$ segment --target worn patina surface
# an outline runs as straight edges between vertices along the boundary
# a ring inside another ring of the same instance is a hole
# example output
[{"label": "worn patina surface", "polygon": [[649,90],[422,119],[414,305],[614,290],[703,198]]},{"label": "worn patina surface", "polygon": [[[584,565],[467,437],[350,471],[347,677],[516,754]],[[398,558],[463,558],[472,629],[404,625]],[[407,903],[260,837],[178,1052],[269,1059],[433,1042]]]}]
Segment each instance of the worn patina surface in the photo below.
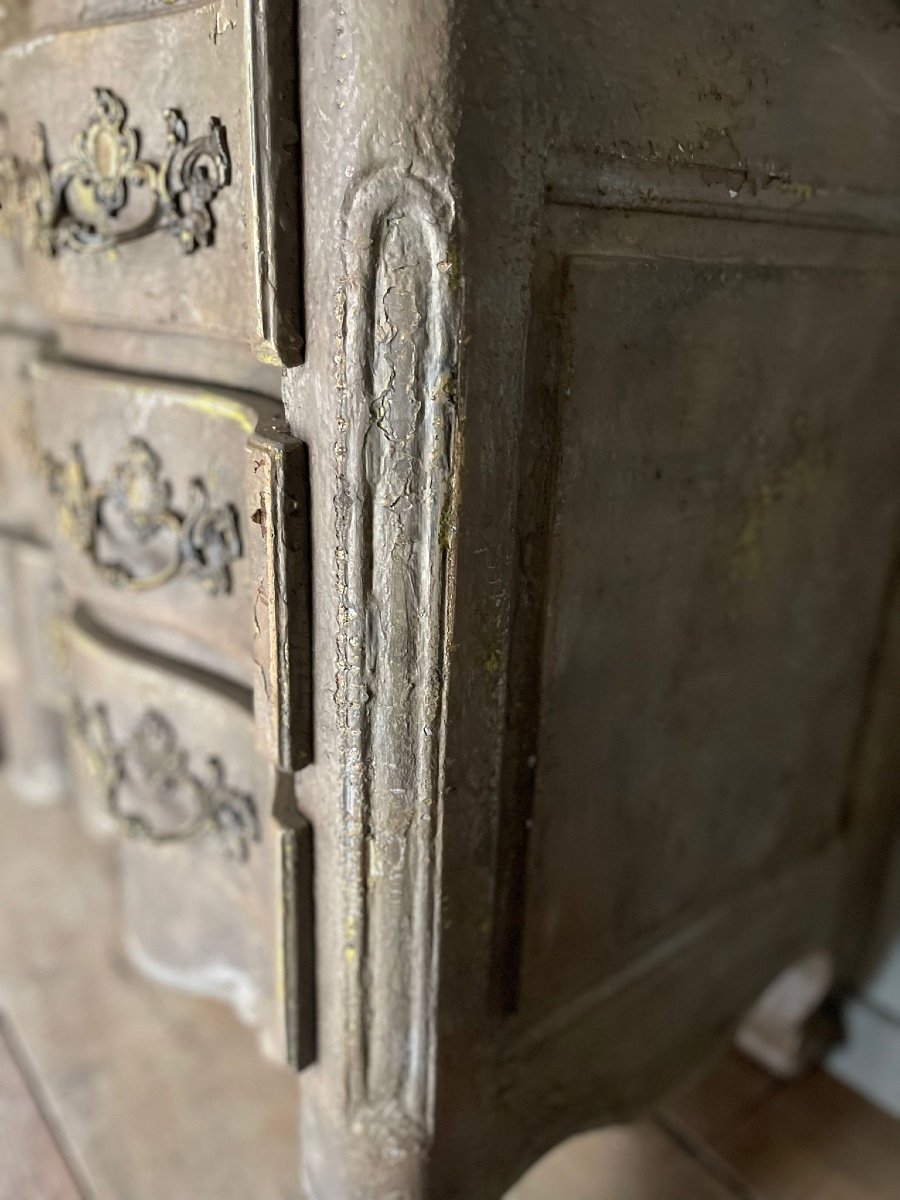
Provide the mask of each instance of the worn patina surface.
[{"label": "worn patina surface", "polygon": [[[244,984],[258,985],[238,947],[259,946],[281,965],[286,1019],[271,1033],[295,1065],[312,1058],[309,992],[317,996],[316,1056],[302,1083],[303,1181],[312,1200],[494,1200],[543,1151],[580,1128],[630,1119],[729,1034],[778,973],[800,960],[824,964],[816,980],[851,979],[896,807],[898,690],[896,581],[900,232],[900,20],[893,0],[701,1],[311,0],[307,2],[35,0],[6,12],[1,73],[7,162],[33,163],[32,125],[44,125],[50,174],[90,123],[93,88],[106,89],[105,144],[160,183],[162,112],[180,113],[186,144],[220,130],[218,189],[198,206],[211,222],[187,248],[164,232],[173,213],[105,158],[98,252],[42,254],[7,241],[5,317],[32,372],[38,439],[5,469],[31,495],[34,446],[93,500],[75,508],[91,528],[79,542],[43,529],[55,506],[23,506],[31,537],[50,540],[93,667],[83,666],[119,747],[152,710],[170,726],[195,778],[205,754],[227,762],[227,786],[256,799],[262,839],[241,863],[213,851],[205,835],[168,846],[125,840],[129,920],[171,978],[192,981],[191,954],[218,944]],[[237,536],[182,541],[200,480],[206,514],[233,510]],[[274,911],[240,915],[228,899],[249,871],[274,890]],[[754,1028],[783,1048],[805,1043],[766,1011]],[[108,228],[138,204],[141,235],[110,246]],[[315,831],[315,978],[310,950],[309,820]],[[144,696],[143,653],[167,658]],[[195,901],[182,926],[173,910],[180,889]],[[202,587],[208,548],[220,587]],[[265,763],[281,787],[252,782]],[[168,904],[146,901],[164,877]],[[72,197],[46,218],[58,230]],[[243,688],[240,721],[226,697]]]}]

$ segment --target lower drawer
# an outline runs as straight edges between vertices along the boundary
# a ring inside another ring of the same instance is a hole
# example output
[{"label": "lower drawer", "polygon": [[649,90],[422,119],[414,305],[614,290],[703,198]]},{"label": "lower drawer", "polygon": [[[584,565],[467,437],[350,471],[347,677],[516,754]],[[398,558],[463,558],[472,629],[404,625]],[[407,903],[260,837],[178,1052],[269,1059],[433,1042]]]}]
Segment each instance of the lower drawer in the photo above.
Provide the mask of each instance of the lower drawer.
[{"label": "lower drawer", "polygon": [[250,693],[122,643],[80,614],[64,624],[63,640],[66,671],[71,694],[69,723],[76,791],[89,825],[96,833],[120,836],[126,945],[136,965],[162,981],[229,1001],[244,1019],[259,1027],[266,1050],[301,1067],[312,1055],[311,846],[309,827],[293,803],[290,780],[264,763],[255,750]]}]

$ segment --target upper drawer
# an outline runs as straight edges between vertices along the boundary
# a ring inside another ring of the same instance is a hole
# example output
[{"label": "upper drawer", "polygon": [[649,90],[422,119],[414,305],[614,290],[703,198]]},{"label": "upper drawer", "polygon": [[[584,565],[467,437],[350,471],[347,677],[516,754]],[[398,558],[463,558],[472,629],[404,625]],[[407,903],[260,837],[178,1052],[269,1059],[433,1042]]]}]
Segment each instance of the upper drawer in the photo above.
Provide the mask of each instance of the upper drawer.
[{"label": "upper drawer", "polygon": [[260,418],[278,412],[273,402],[250,396],[220,394],[194,387],[111,374],[60,363],[36,363],[32,370],[33,418],[28,456],[45,490],[46,533],[56,542],[60,572],[67,586],[129,634],[177,655],[196,658],[194,643],[210,652],[203,665],[227,671],[229,663],[238,663],[238,675],[248,681],[252,658],[252,608],[245,487],[248,438]]},{"label": "upper drawer", "polygon": [[301,341],[295,43],[292,0],[217,0],[191,8],[155,9],[147,15],[59,32],[9,47],[2,58],[0,104],[8,126],[7,148],[0,158],[0,208],[6,228],[25,246],[25,273],[32,295],[55,317],[76,322],[207,335],[249,343],[263,359],[294,366],[301,358]]}]

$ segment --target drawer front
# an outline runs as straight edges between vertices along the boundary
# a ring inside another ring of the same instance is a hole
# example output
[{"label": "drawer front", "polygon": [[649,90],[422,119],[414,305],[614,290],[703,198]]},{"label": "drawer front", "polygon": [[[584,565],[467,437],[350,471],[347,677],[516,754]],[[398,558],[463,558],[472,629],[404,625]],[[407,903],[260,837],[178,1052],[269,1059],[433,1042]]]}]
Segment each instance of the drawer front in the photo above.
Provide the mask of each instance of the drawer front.
[{"label": "drawer front", "polygon": [[249,683],[252,655],[251,587],[244,497],[247,443],[260,416],[272,415],[277,406],[266,400],[217,394],[205,390],[41,362],[32,371],[31,468],[42,483],[49,536],[54,538],[61,572],[69,590],[145,641],[156,631],[171,638],[155,644],[190,655],[190,642],[208,650],[205,665],[224,669],[217,658],[238,664]]},{"label": "drawer front", "polygon": [[301,358],[297,201],[298,179],[292,3],[285,0],[220,0],[190,8],[159,7],[142,16],[47,35],[7,48],[2,59],[0,104],[8,126],[7,148],[0,158],[0,212],[7,231],[25,247],[27,286],[44,309],[61,320],[242,340],[266,360],[295,365]]},{"label": "drawer front", "polygon": [[311,1033],[309,1014],[310,869],[308,829],[295,810],[281,802],[283,778],[266,766],[254,750],[254,729],[249,692],[176,668],[165,660],[127,647],[81,617],[64,622],[62,640],[71,695],[69,729],[76,791],[89,827],[99,834],[120,836],[126,943],[138,967],[165,982],[228,1001],[245,1020],[260,1027],[266,1047],[301,1064],[308,1056]]}]

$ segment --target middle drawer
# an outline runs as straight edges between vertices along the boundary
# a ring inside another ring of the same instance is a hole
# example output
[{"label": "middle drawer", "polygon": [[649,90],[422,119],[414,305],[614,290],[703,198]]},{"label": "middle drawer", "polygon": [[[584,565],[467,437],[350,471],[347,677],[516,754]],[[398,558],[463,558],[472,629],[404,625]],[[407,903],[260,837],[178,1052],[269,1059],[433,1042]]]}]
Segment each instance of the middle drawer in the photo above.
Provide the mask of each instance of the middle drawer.
[{"label": "middle drawer", "polygon": [[60,573],[69,592],[101,614],[106,623],[128,638],[248,683],[252,672],[251,574],[247,550],[245,487],[247,443],[260,418],[275,418],[279,407],[269,400],[244,394],[226,393],[171,382],[116,375],[66,363],[40,362],[33,367],[31,424],[25,432],[29,457],[47,493],[46,534],[56,545]]}]

